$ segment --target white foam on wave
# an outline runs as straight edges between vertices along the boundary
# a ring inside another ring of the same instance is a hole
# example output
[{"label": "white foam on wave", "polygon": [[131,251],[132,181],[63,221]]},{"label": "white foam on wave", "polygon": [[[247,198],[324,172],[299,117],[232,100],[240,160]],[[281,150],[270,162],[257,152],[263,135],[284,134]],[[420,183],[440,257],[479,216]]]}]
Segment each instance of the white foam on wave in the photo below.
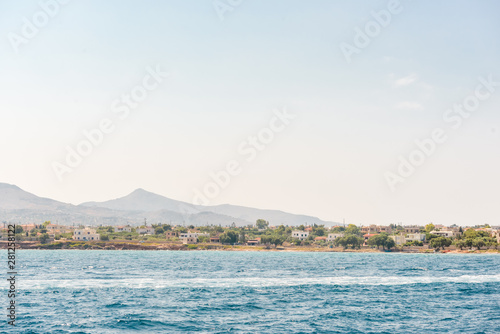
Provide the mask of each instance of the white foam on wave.
[{"label": "white foam on wave", "polygon": [[19,290],[68,289],[72,290],[87,289],[106,289],[113,288],[136,289],[188,288],[217,288],[250,287],[294,286],[313,285],[339,285],[343,286],[354,285],[399,285],[422,284],[455,283],[483,283],[500,282],[500,275],[465,275],[456,277],[442,276],[394,276],[382,277],[378,276],[356,277],[349,276],[337,277],[280,277],[266,278],[252,277],[218,278],[162,279],[149,278],[117,279],[72,279],[50,280],[19,280]]}]

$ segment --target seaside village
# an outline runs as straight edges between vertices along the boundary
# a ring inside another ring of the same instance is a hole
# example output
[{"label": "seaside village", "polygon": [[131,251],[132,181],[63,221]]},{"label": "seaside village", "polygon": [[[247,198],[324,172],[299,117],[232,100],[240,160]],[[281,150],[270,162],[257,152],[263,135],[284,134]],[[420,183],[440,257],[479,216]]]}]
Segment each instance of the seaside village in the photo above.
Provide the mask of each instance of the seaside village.
[{"label": "seaside village", "polygon": [[[411,251],[492,250],[498,251],[500,243],[500,226],[478,225],[472,227],[446,226],[437,224],[413,225],[392,224],[384,226],[378,225],[357,226],[352,224],[339,226],[326,227],[322,225],[278,226],[271,226],[269,222],[259,218],[254,225],[241,226],[237,227],[234,223],[230,226],[185,226],[166,224],[157,224],[137,226],[104,226],[94,227],[77,225],[69,226],[55,224],[47,221],[42,224],[16,224],[16,239],[21,242],[33,245],[60,245],[89,243],[100,244],[112,243],[143,244],[163,244],[178,245],[187,249],[215,249],[206,246],[221,245],[244,246],[279,249],[303,247],[309,249],[329,248],[354,249],[369,249]],[[2,230],[0,241],[5,242],[7,238],[6,221]]]}]

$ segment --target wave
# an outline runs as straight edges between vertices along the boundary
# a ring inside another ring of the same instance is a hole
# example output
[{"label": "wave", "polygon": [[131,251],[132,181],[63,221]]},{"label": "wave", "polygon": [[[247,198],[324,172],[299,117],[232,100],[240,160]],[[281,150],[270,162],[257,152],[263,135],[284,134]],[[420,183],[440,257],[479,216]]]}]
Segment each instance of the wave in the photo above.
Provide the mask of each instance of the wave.
[{"label": "wave", "polygon": [[128,279],[74,279],[52,280],[30,280],[24,279],[19,282],[19,290],[23,292],[31,290],[60,289],[78,290],[83,289],[108,289],[113,288],[136,289],[188,288],[218,288],[249,287],[254,288],[263,287],[286,286],[331,285],[339,285],[343,286],[354,285],[401,285],[424,284],[457,283],[500,283],[500,274],[498,275],[474,275],[450,276],[415,276],[411,277],[391,276],[384,277],[376,276],[354,277],[350,276],[330,277],[284,277],[262,278],[246,277],[224,278],[195,278],[187,279],[183,278],[175,279],[138,278]]}]

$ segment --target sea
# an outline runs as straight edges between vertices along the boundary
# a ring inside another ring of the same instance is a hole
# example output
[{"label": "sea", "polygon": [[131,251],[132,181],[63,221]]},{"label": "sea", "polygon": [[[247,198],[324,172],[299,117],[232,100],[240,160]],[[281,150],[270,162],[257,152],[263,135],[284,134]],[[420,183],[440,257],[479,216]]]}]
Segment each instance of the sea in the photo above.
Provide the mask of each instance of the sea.
[{"label": "sea", "polygon": [[[108,251],[86,250],[17,250],[16,255],[16,327],[7,324],[9,282],[1,283],[2,318],[0,332],[5,333],[315,333],[500,333],[500,256],[496,254],[424,254],[378,253],[202,251]],[[5,260],[4,273],[7,278],[7,252],[2,249],[1,254]]]}]

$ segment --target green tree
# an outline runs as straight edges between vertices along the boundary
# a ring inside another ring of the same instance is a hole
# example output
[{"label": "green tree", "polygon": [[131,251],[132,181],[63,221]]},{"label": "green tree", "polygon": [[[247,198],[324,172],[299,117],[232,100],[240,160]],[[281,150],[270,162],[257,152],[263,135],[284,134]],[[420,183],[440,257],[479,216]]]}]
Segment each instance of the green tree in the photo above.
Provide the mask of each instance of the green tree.
[{"label": "green tree", "polygon": [[203,243],[208,243],[210,240],[211,239],[207,236],[199,236],[198,238],[198,242]]},{"label": "green tree", "polygon": [[43,233],[40,237],[40,241],[43,245],[44,244],[49,240],[49,235],[47,233]]},{"label": "green tree", "polygon": [[100,238],[102,241],[109,241],[109,236],[107,235],[101,235]]},{"label": "green tree", "polygon": [[263,219],[259,219],[256,221],[256,225],[258,229],[265,229],[269,226],[269,222]]},{"label": "green tree", "polygon": [[468,248],[472,248],[474,244],[474,239],[472,238],[466,238],[461,240],[465,241],[464,242],[464,245]]},{"label": "green tree", "polygon": [[381,245],[384,250],[387,247],[389,249],[395,246],[394,240],[392,238],[391,239],[387,233],[380,233],[369,238],[367,242],[369,246],[376,246],[378,249]]},{"label": "green tree", "polygon": [[278,245],[282,245],[285,240],[285,238],[280,236],[273,236],[272,239],[271,243],[275,245],[276,248]]},{"label": "green tree", "polygon": [[220,242],[223,244],[229,244],[234,245],[238,240],[238,235],[236,232],[232,231],[228,231],[220,235]]},{"label": "green tree", "polygon": [[175,232],[176,231],[179,233],[187,233],[188,231],[186,227],[181,227],[179,226],[175,228]]},{"label": "green tree", "polygon": [[487,244],[485,239],[483,238],[475,238],[473,241],[473,246],[477,248],[479,250]]},{"label": "green tree", "polygon": [[332,233],[341,233],[345,232],[345,227],[341,226],[337,226],[333,228]]},{"label": "green tree", "polygon": [[465,240],[461,239],[463,240],[456,240],[454,241],[454,245],[458,248],[460,248],[460,250],[464,250],[462,249],[466,247],[466,245]]},{"label": "green tree", "polygon": [[476,232],[478,237],[485,238],[489,238],[490,236],[490,235],[487,231],[479,230],[477,231]]},{"label": "green tree", "polygon": [[272,242],[272,237],[269,235],[261,235],[261,243],[264,244],[271,244]]},{"label": "green tree", "polygon": [[378,235],[371,236],[368,240],[368,244],[371,246],[376,246],[378,249],[381,245],[382,246],[384,247],[385,241],[386,238],[382,235],[380,234],[376,234]]},{"label": "green tree", "polygon": [[478,234],[474,229],[470,228],[466,230],[463,234],[464,237],[466,238],[470,238],[474,239],[474,238],[478,237]]},{"label": "green tree", "polygon": [[326,234],[326,230],[324,226],[325,225],[320,225],[322,226],[317,226],[313,227],[313,234],[316,236],[325,236]]},{"label": "green tree", "polygon": [[346,236],[335,239],[335,245],[339,246],[339,245],[344,247],[344,249],[348,248],[350,246],[352,249],[357,248],[359,249],[362,244],[364,243],[364,239],[355,235],[351,234]]},{"label": "green tree", "polygon": [[438,235],[429,233],[430,232],[427,232],[425,233],[426,237],[425,237],[427,242],[430,242],[431,240],[439,237]]},{"label": "green tree", "polygon": [[15,234],[20,234],[24,232],[23,227],[20,225],[15,225]]},{"label": "green tree", "polygon": [[435,225],[431,223],[430,223],[426,225],[425,226],[425,230],[428,234],[429,233],[434,230],[435,230]]},{"label": "green tree", "polygon": [[390,250],[390,249],[395,247],[396,246],[395,241],[391,238],[388,237],[385,242],[384,246],[388,248],[386,249]]},{"label": "green tree", "polygon": [[380,235],[373,235],[375,236],[371,236],[367,241],[367,243],[369,246],[376,247],[378,248],[381,244],[381,240]]},{"label": "green tree", "polygon": [[247,240],[246,235],[244,231],[242,231],[239,236],[239,243],[244,244],[248,241]]},{"label": "green tree", "polygon": [[442,248],[444,251],[444,248],[450,246],[452,243],[452,239],[443,237],[439,237],[431,240],[430,245],[432,248],[436,248],[437,249]]},{"label": "green tree", "polygon": [[345,230],[345,234],[358,235],[360,234],[360,230],[357,226],[353,224],[349,224],[347,228]]}]

